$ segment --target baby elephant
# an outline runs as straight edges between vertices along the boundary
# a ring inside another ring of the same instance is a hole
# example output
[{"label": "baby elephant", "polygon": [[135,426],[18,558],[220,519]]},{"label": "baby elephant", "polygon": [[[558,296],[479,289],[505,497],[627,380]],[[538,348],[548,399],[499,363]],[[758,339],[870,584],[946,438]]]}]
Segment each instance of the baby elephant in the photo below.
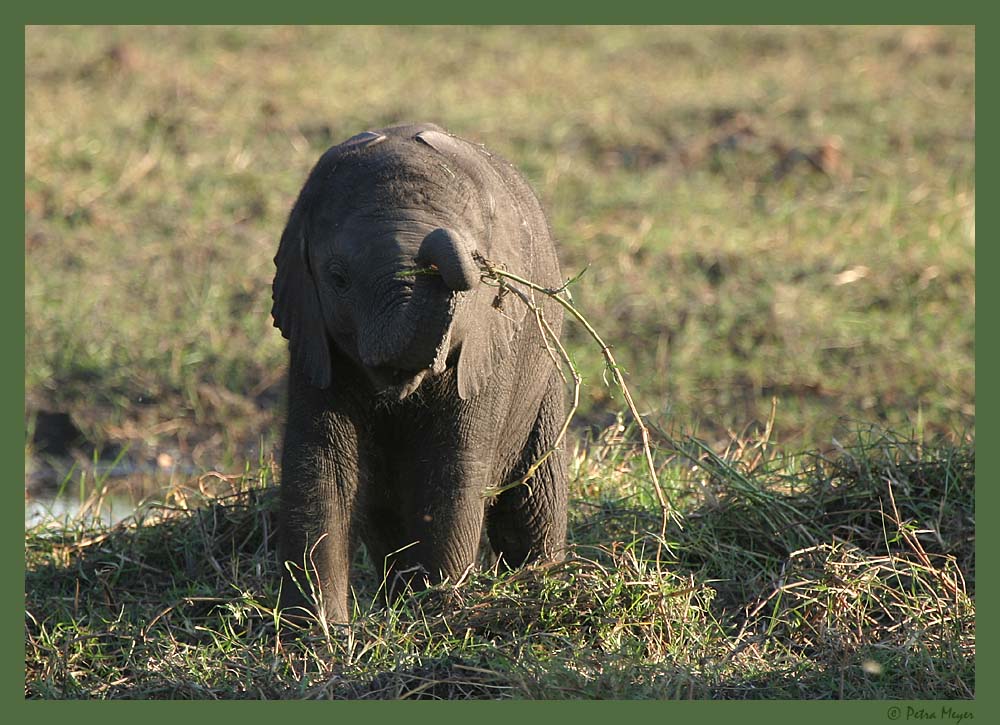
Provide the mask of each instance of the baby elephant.
[{"label": "baby elephant", "polygon": [[[547,458],[528,483],[489,497],[488,489],[518,481],[536,459],[552,448],[563,420],[563,387],[535,318],[512,293],[498,300],[497,287],[481,281],[480,258],[542,285],[558,288],[562,280],[553,243],[540,204],[519,172],[502,159],[429,123],[360,133],[324,153],[309,176],[291,212],[276,256],[272,315],[290,349],[287,419],[281,462],[279,554],[284,572],[279,606],[292,607],[317,602],[318,614],[335,623],[349,620],[349,568],[356,545],[363,541],[376,565],[384,568],[390,598],[407,587],[461,578],[475,561],[485,519],[490,544],[503,566],[514,567],[538,558],[559,559],[565,546],[567,494],[565,465],[560,451]],[[542,294],[536,301],[557,336],[562,322],[561,308]]]}]

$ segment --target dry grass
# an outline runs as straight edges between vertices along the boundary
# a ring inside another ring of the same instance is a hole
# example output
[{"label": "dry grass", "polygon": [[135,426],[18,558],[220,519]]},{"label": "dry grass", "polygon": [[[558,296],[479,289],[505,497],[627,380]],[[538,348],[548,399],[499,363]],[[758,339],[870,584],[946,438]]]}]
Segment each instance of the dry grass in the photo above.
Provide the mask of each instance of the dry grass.
[{"label": "dry grass", "polygon": [[573,553],[566,561],[500,574],[487,570],[410,597],[389,611],[375,605],[381,582],[362,552],[357,562],[355,621],[342,629],[282,623],[275,616],[277,570],[273,534],[275,501],[267,467],[227,483],[233,493],[156,508],[108,529],[82,521],[55,531],[37,528],[27,533],[26,696],[36,698],[517,698],[801,698],[942,699],[973,698],[975,669],[974,454],[970,445],[929,450],[883,434],[830,459],[761,457],[755,440],[722,456],[705,457],[697,440],[658,446],[656,460],[684,512],[684,527],[668,531],[669,561],[660,557],[659,511],[635,441],[615,427],[578,453],[570,531]]}]

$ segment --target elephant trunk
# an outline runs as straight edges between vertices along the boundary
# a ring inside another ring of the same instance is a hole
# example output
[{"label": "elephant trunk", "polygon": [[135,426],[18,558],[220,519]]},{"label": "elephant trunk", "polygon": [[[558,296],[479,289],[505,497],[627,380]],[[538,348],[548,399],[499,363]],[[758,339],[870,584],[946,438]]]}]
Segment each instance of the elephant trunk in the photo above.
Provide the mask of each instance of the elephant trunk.
[{"label": "elephant trunk", "polygon": [[367,356],[366,364],[375,363],[374,367],[385,367],[401,371],[422,371],[432,367],[434,372],[442,372],[451,346],[452,325],[458,300],[457,293],[473,289],[480,281],[480,270],[473,257],[472,247],[464,238],[452,231],[438,228],[428,234],[422,242],[415,260],[417,267],[432,266],[438,270],[438,275],[418,274],[414,280],[412,294],[405,306],[394,314],[383,339],[386,343],[376,355]]},{"label": "elephant trunk", "polygon": [[469,291],[480,281],[480,270],[473,257],[473,249],[466,239],[450,230],[437,228],[425,237],[415,260],[419,266],[432,265],[438,269],[442,279],[452,291]]}]

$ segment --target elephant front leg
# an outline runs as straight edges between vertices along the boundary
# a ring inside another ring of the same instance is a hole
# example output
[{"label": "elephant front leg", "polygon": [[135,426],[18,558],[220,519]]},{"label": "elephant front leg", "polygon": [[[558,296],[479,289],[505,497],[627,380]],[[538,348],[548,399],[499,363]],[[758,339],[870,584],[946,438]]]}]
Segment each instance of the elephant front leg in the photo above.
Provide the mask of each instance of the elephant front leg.
[{"label": "elephant front leg", "polygon": [[[488,511],[488,534],[492,548],[506,567],[512,568],[537,559],[560,560],[564,557],[566,548],[568,488],[563,451],[555,450],[544,461],[526,484],[514,487],[500,494]],[[564,408],[561,378],[553,374],[537,415],[532,431],[517,463],[507,477],[508,482],[518,481],[526,474],[530,466],[553,448],[559,430],[564,421]]]},{"label": "elephant front leg", "polygon": [[283,571],[279,607],[294,615],[307,610],[330,622],[343,623],[349,621],[349,576],[354,540],[353,511],[354,485],[336,474],[336,466],[289,462],[304,452],[294,447],[283,453],[283,476],[280,493],[279,544],[279,563]]},{"label": "elephant front leg", "polygon": [[279,562],[282,572],[280,608],[306,608],[332,622],[349,621],[350,566],[357,536],[356,505],[362,474],[359,464],[357,430],[347,412],[339,409],[338,402],[304,386],[293,372],[290,384],[288,416],[282,453],[282,477],[280,485]]},{"label": "elephant front leg", "polygon": [[484,500],[482,494],[483,467],[479,462],[467,463],[454,458],[449,449],[440,456],[448,460],[423,461],[398,476],[391,502],[383,507],[374,507],[369,514],[370,524],[365,540],[373,561],[384,572],[386,597],[392,601],[408,590],[419,591],[429,584],[460,581],[475,563],[480,541],[484,515]]}]

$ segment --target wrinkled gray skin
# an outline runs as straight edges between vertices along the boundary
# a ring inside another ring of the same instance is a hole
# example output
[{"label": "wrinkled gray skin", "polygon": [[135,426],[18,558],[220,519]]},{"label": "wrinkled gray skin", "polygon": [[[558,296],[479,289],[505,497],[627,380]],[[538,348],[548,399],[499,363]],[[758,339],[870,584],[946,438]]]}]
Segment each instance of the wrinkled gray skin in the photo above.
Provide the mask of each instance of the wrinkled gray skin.
[{"label": "wrinkled gray skin", "polygon": [[[482,283],[473,251],[543,285],[558,286],[562,280],[544,214],[527,184],[509,163],[432,125],[424,124],[363,133],[327,151],[313,169],[292,211],[275,259],[273,318],[290,346],[288,405],[282,460],[279,554],[283,567],[281,607],[307,606],[298,588],[319,588],[322,616],[335,623],[349,620],[349,567],[357,543],[364,542],[375,564],[384,566],[390,598],[405,587],[461,578],[475,560],[484,521],[491,545],[503,564],[512,568],[537,558],[561,559],[566,540],[566,474],[561,452],[548,457],[528,486],[517,486],[488,502],[484,490],[519,479],[534,460],[551,448],[563,418],[563,387],[533,317],[512,294],[495,307],[496,288]],[[548,298],[538,300],[556,334],[561,329],[561,309]],[[434,265],[440,274],[399,277],[398,272]]]}]

